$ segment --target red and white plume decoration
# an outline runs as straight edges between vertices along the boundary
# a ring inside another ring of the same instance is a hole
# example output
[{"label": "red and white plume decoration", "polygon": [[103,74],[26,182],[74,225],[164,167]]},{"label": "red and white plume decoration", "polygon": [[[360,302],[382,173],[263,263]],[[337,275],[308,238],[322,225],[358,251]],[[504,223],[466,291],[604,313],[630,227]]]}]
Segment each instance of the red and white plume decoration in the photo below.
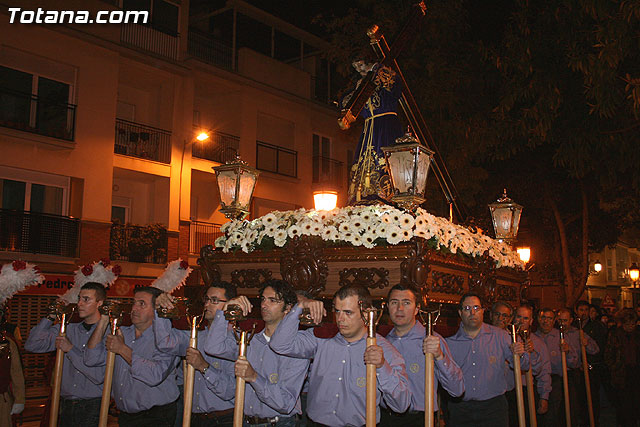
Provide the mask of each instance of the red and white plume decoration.
[{"label": "red and white plume decoration", "polygon": [[188,263],[180,258],[169,263],[161,276],[154,280],[151,286],[159,289],[166,293],[170,293],[175,290],[184,285],[188,276],[193,270]]},{"label": "red and white plume decoration", "polygon": [[45,278],[41,273],[37,266],[23,261],[16,260],[11,263],[3,265],[0,271],[0,307],[16,293],[21,291],[28,286],[35,284],[41,284]]},{"label": "red and white plume decoration", "polygon": [[111,265],[110,259],[104,258],[99,261],[87,264],[74,272],[74,284],[61,298],[68,303],[77,303],[80,290],[86,283],[93,282],[101,283],[107,288],[113,284],[122,271],[121,266],[117,265]]}]

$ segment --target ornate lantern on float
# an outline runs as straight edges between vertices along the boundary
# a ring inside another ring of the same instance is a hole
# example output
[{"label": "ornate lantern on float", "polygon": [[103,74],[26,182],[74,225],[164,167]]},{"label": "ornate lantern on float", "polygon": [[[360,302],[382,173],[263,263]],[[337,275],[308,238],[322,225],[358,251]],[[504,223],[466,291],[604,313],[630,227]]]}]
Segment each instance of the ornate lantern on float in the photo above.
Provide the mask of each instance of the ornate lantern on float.
[{"label": "ornate lantern on float", "polygon": [[421,145],[411,132],[407,131],[405,135],[396,139],[396,144],[388,147],[382,147],[389,173],[391,177],[394,195],[390,199],[404,209],[413,210],[426,201],[425,196],[428,171],[432,160],[434,152]]},{"label": "ornate lantern on float", "polygon": [[244,219],[249,213],[251,201],[259,173],[256,169],[251,167],[238,156],[236,158],[224,165],[213,167],[216,174],[219,190],[220,191],[221,207],[220,211],[229,219]]},{"label": "ornate lantern on float", "polygon": [[489,207],[495,232],[495,237],[500,241],[504,241],[511,245],[515,241],[518,231],[519,223],[523,207],[515,202],[507,196],[506,188],[503,194],[496,202],[489,204]]}]

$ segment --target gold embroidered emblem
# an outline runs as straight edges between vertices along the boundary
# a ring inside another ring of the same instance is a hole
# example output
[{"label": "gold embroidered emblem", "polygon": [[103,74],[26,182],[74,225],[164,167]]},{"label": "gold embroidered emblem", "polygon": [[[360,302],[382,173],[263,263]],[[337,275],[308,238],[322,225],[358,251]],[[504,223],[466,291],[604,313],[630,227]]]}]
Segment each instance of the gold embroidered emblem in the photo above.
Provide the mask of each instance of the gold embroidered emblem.
[{"label": "gold embroidered emblem", "polygon": [[278,381],[279,377],[277,373],[274,373],[269,375],[269,380],[272,384],[276,384]]},{"label": "gold embroidered emblem", "polygon": [[356,385],[361,388],[364,388],[366,385],[366,379],[363,377],[358,377],[356,381]]},{"label": "gold embroidered emblem", "polygon": [[212,366],[216,369],[220,369],[220,363],[218,361],[214,361]]},{"label": "gold embroidered emblem", "polygon": [[490,356],[489,358],[489,362],[491,365],[495,364],[497,360],[495,356]]},{"label": "gold embroidered emblem", "polygon": [[412,373],[416,373],[419,372],[419,365],[416,363],[412,363],[414,364],[411,364],[409,369]]}]

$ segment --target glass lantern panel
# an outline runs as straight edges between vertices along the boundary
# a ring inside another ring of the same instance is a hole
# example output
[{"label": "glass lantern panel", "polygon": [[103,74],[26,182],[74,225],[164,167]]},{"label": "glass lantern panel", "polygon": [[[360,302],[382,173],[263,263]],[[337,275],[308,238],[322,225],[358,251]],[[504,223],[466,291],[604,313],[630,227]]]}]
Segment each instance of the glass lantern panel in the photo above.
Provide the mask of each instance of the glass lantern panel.
[{"label": "glass lantern panel", "polygon": [[494,210],[494,221],[496,237],[498,239],[511,237],[510,235],[512,220],[512,213],[511,209],[507,208],[499,208]]},{"label": "glass lantern panel", "polygon": [[512,208],[513,212],[512,233],[513,238],[517,235],[518,231],[521,212],[521,209],[517,208]]},{"label": "glass lantern panel", "polygon": [[240,175],[240,183],[238,207],[244,209],[248,209],[249,205],[256,181],[256,177],[252,174],[244,171]]},{"label": "glass lantern panel", "polygon": [[392,176],[395,186],[400,193],[407,193],[413,184],[414,160],[414,155],[409,151],[398,151],[390,153],[387,161],[388,161]]},{"label": "glass lantern panel", "polygon": [[232,206],[235,199],[236,179],[236,172],[232,170],[226,171],[221,171],[218,175],[217,179],[220,192],[221,200],[224,206]]},{"label": "glass lantern panel", "polygon": [[426,187],[427,177],[431,160],[429,155],[426,152],[422,151],[419,153],[417,174],[416,191],[416,195],[424,196],[425,191]]}]

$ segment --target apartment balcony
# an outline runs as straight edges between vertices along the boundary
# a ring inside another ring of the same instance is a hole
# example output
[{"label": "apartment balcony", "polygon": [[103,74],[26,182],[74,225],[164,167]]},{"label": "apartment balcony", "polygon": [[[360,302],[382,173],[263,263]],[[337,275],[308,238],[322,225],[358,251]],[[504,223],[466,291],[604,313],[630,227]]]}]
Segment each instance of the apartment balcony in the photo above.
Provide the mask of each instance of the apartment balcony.
[{"label": "apartment balcony", "polygon": [[201,142],[199,141],[195,142],[192,147],[192,156],[224,164],[228,161],[235,159],[239,148],[240,137],[220,132],[213,132],[207,140]]},{"label": "apartment balcony", "polygon": [[0,126],[60,139],[70,141],[74,140],[75,119],[76,105],[60,102],[54,99],[42,98],[36,95],[14,91],[4,88],[0,88]]},{"label": "apartment balcony", "polygon": [[256,161],[257,169],[282,175],[292,177],[297,177],[297,151],[260,141],[256,141]]},{"label": "apartment balcony", "polygon": [[188,54],[206,63],[230,70],[234,70],[233,59],[233,54],[232,47],[226,45],[202,32],[196,30],[190,29],[188,35]]},{"label": "apartment balcony", "polygon": [[197,221],[191,221],[190,226],[189,250],[190,254],[199,254],[202,247],[206,245],[214,245],[216,239],[224,234],[220,230],[221,225],[219,224]]},{"label": "apartment balcony", "polygon": [[141,226],[129,224],[122,225],[114,223],[111,228],[110,241],[110,259],[117,260],[144,263],[164,264],[167,262],[168,240],[167,228],[159,224],[151,224],[147,226]]},{"label": "apartment balcony", "polygon": [[0,209],[0,251],[53,255],[74,258],[78,257],[78,246],[80,231],[80,223],[78,219],[65,216],[25,211],[20,211],[5,209]]},{"label": "apartment balcony", "polygon": [[120,39],[122,44],[132,47],[141,49],[165,58],[177,61],[178,57],[179,41],[179,33],[171,31],[163,31],[145,25],[133,24],[123,24],[121,27],[121,35]]},{"label": "apartment balcony", "polygon": [[328,185],[336,189],[342,187],[343,181],[343,162],[323,156],[314,156],[312,160],[313,164],[313,171],[312,182],[315,184],[319,184]]},{"label": "apartment balcony", "polygon": [[121,119],[116,119],[116,125],[114,153],[143,159],[156,161],[168,164],[171,164],[171,132],[166,130],[160,129]]}]

